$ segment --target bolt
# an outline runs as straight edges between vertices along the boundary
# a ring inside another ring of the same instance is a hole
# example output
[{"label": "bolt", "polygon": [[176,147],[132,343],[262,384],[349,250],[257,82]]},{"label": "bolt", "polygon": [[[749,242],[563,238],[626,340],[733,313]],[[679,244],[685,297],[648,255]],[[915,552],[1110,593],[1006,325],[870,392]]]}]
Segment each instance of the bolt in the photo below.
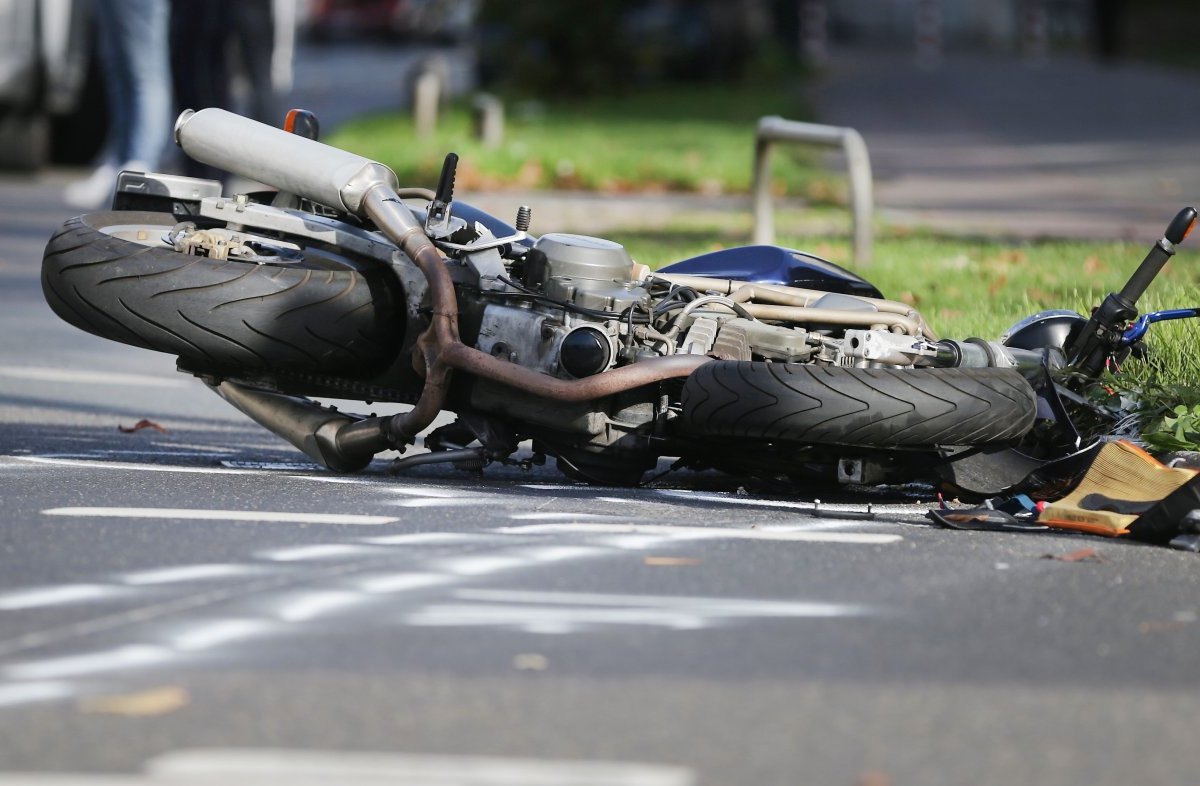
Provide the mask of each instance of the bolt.
[{"label": "bolt", "polygon": [[531,222],[532,210],[529,206],[523,205],[518,208],[515,224],[515,228],[522,233],[526,231],[530,228]]}]

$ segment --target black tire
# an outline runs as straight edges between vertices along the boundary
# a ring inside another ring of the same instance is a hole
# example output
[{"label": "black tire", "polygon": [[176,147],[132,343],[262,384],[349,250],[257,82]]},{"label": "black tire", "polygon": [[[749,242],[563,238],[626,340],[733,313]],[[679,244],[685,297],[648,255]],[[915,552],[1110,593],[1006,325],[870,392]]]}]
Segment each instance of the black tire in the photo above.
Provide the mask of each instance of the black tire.
[{"label": "black tire", "polygon": [[[45,298],[56,314],[73,325],[101,337],[186,358],[206,369],[279,369],[364,374],[383,367],[397,355],[403,336],[398,287],[383,266],[357,265],[350,260],[315,249],[305,249],[302,261],[279,265],[217,260],[178,253],[161,242],[162,234],[178,222],[169,213],[111,212],[86,215],[69,220],[49,241],[43,258],[42,281]],[[146,226],[144,243],[112,237],[113,228]]]},{"label": "black tire", "polygon": [[1037,407],[1033,390],[1019,373],[1004,369],[865,369],[779,363],[716,361],[700,367],[687,378],[683,392],[682,428],[688,432],[711,436],[745,437],[794,443],[913,448],[917,447],[978,445],[1016,441],[1031,428]]}]

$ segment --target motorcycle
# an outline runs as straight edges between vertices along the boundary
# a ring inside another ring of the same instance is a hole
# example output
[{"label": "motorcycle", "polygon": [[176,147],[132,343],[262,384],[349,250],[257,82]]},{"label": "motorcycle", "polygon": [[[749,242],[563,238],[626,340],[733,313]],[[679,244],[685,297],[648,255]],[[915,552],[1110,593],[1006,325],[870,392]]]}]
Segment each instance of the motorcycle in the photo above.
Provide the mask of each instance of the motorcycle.
[{"label": "motorcycle", "polygon": [[[178,370],[194,375],[235,407],[334,472],[361,471],[380,451],[406,451],[443,410],[457,417],[424,436],[426,452],[394,460],[395,470],[439,461],[476,471],[493,462],[526,464],[552,457],[570,478],[606,485],[635,485],[666,456],[677,466],[783,479],[800,484],[880,484],[932,479],[979,496],[1014,487],[1084,447],[1068,410],[1088,406],[1082,384],[1137,347],[1151,321],[1197,315],[1195,310],[1137,316],[1136,301],[1196,221],[1196,210],[1182,210],[1121,292],[1111,294],[1088,318],[1073,312],[1044,312],[1015,325],[1001,341],[941,339],[913,306],[885,298],[869,281],[810,253],[756,245],[719,251],[650,271],[611,240],[561,233],[531,234],[531,210],[522,207],[512,224],[453,199],[457,156],[448,155],[436,190],[400,187],[388,167],[316,141],[316,118],[294,109],[282,130],[214,108],[180,115],[174,139],[192,159],[278,189],[225,197],[218,182],[128,171],[120,176],[113,211],[71,218],[48,243],[42,266],[47,303],[64,320],[98,336],[178,356]],[[402,403],[412,408],[395,416],[353,416],[319,404],[314,397]],[[516,457],[525,440],[531,440],[533,457]]]}]

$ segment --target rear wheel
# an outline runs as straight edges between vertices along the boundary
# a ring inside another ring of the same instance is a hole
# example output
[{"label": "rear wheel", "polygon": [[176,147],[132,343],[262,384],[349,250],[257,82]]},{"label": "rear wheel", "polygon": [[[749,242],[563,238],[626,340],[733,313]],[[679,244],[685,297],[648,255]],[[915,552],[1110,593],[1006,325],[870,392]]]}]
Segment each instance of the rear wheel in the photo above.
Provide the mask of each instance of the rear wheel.
[{"label": "rear wheel", "polygon": [[42,291],[53,310],[67,322],[101,337],[180,356],[204,368],[237,369],[278,369],[365,374],[383,367],[395,357],[402,342],[401,295],[389,271],[377,263],[356,261],[324,249],[307,247],[292,255],[265,262],[224,261],[176,252],[164,237],[178,223],[169,213],[109,212],[82,216],[69,220],[50,241],[43,256]]},{"label": "rear wheel", "polygon": [[778,363],[717,361],[700,367],[688,377],[684,387],[681,424],[686,431],[702,435],[752,438],[775,442],[907,448],[978,445],[1016,441],[1031,428],[1036,410],[1035,392],[1018,372],[1006,369],[867,369]]}]

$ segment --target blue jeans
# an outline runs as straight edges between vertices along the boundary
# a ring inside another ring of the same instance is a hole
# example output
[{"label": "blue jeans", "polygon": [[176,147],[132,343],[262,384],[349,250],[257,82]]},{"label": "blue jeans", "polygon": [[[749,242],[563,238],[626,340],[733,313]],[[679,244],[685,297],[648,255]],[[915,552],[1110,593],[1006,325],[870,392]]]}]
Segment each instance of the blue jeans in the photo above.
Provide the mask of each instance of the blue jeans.
[{"label": "blue jeans", "polygon": [[141,162],[152,168],[157,167],[170,137],[173,125],[170,64],[168,48],[169,16],[169,0],[93,0],[109,106],[110,124],[105,155],[109,162],[119,165],[129,162]]}]

